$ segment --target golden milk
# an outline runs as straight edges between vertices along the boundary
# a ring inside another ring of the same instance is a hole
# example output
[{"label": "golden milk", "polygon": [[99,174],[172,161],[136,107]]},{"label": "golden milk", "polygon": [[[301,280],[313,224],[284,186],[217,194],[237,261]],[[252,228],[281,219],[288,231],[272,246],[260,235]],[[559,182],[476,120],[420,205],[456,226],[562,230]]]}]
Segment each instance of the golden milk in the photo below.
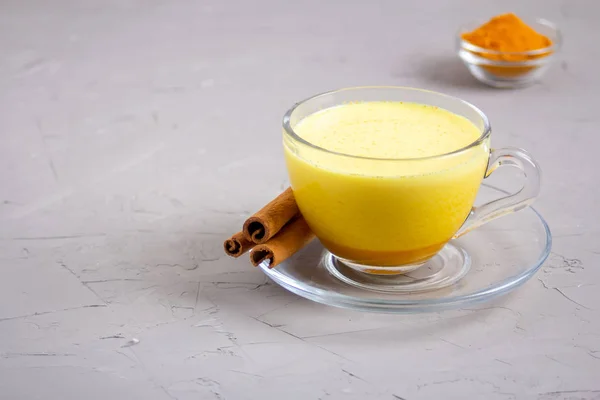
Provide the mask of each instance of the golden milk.
[{"label": "golden milk", "polygon": [[488,143],[484,142],[465,150],[445,156],[433,157],[453,152],[468,146],[479,138],[481,130],[467,119],[443,109],[423,104],[396,102],[359,102],[346,104],[317,112],[302,119],[292,128],[302,139],[329,152],[286,140],[285,155],[291,183],[299,208],[313,231],[325,246],[335,255],[361,264],[381,266],[397,266],[422,262],[437,253],[462,225],[470,211],[486,169],[488,156]]}]

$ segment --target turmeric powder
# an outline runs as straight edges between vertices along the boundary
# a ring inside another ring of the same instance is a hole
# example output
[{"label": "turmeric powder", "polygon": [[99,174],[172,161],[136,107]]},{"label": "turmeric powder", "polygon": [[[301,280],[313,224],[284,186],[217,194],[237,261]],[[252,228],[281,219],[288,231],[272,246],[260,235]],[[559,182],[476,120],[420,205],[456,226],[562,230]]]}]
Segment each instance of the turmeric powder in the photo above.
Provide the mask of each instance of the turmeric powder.
[{"label": "turmeric powder", "polygon": [[552,41],[547,37],[537,32],[513,13],[509,13],[495,16],[489,21],[478,28],[471,32],[462,34],[462,39],[474,45],[484,49],[503,53],[490,53],[482,52],[477,54],[483,57],[491,60],[506,61],[524,61],[541,57],[548,55],[550,51],[532,55],[514,53],[526,52],[548,48],[552,45]]}]

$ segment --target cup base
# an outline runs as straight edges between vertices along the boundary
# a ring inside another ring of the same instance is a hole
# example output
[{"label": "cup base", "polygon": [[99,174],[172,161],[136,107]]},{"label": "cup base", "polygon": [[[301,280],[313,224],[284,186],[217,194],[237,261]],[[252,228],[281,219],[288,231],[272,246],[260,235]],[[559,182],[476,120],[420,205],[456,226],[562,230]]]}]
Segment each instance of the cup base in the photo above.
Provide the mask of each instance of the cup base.
[{"label": "cup base", "polygon": [[368,290],[380,292],[414,292],[436,290],[453,284],[466,275],[471,265],[471,259],[468,253],[457,245],[448,243],[434,256],[423,263],[393,267],[372,266],[359,264],[340,258],[326,251],[321,261],[323,265],[330,274],[345,283],[358,288]]}]

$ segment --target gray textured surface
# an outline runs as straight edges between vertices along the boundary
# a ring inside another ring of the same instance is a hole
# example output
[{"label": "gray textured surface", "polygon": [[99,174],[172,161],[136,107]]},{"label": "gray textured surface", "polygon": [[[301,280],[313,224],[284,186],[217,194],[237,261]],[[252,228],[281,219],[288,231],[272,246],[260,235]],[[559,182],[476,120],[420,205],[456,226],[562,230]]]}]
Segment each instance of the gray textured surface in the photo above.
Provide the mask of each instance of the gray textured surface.
[{"label": "gray textured surface", "polygon": [[[429,398],[544,399],[600,399],[599,238],[597,135],[600,47],[589,38],[600,37],[600,1],[387,2],[169,1],[73,1],[11,0],[0,3],[0,399],[319,399],[425,399]],[[495,146],[518,145],[534,153],[545,170],[542,196],[536,204],[556,234],[553,253],[539,274],[514,294],[481,308],[415,316],[370,315],[329,308],[299,298],[265,281],[260,271],[222,256],[222,238],[236,229],[247,214],[261,206],[287,183],[280,148],[280,119],[288,105],[315,93],[339,87],[366,84],[404,85],[434,89],[465,98],[481,107],[492,119]],[[566,38],[561,60],[538,86],[518,91],[498,91],[475,84],[453,55],[453,34],[460,23],[508,10],[545,17],[560,25]]]}]

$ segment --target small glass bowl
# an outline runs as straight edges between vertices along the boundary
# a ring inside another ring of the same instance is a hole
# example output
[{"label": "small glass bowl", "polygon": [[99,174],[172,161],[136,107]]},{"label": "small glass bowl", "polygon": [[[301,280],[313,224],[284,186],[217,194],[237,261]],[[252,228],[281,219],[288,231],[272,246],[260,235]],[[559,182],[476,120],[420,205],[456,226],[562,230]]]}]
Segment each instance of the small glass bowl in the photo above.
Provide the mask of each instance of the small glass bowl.
[{"label": "small glass bowl", "polygon": [[528,86],[540,80],[548,68],[555,59],[561,45],[561,34],[557,27],[549,21],[541,19],[526,22],[536,31],[546,36],[552,41],[552,45],[546,48],[524,52],[502,52],[485,49],[474,45],[462,39],[462,34],[472,31],[481,25],[481,23],[472,23],[462,26],[457,35],[457,50],[459,56],[473,76],[478,80],[490,86],[502,88],[514,88]]}]

